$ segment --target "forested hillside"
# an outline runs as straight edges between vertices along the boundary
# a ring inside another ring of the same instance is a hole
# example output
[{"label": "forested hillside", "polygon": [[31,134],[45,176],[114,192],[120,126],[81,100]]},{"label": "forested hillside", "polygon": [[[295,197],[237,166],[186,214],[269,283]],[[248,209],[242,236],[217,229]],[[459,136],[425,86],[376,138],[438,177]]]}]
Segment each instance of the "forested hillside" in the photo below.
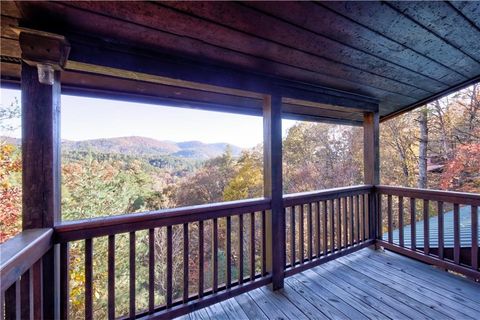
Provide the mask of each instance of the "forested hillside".
[{"label": "forested hillside", "polygon": [[[91,218],[110,215],[257,197],[263,196],[263,154],[261,145],[245,150],[221,144],[205,144],[197,142],[176,143],[136,137],[62,143],[62,219],[67,220]],[[390,120],[381,124],[381,183],[392,184],[414,187],[480,192],[480,85],[476,84],[456,94]],[[284,140],[284,193],[291,193],[351,185],[363,183],[363,128],[328,124],[299,122],[290,128]],[[3,138],[0,145],[0,217],[1,229],[0,240],[4,241],[20,230],[21,194],[21,156],[17,141]],[[82,315],[84,269],[83,242],[73,243],[70,250],[71,280],[71,317],[78,318]],[[95,251],[94,264],[95,318],[106,318],[106,265],[103,260],[107,249],[106,238],[94,240]],[[148,285],[148,254],[147,235],[139,231],[137,251],[137,293],[139,309],[147,305],[146,292]],[[128,268],[127,255],[120,255],[117,262],[118,275],[116,280],[118,292],[128,292]],[[158,228],[155,247],[156,260],[165,261],[165,230]],[[198,275],[196,260],[197,252],[191,251],[190,279],[192,293],[196,290]],[[164,263],[158,263],[155,272],[158,276],[155,285],[159,293],[165,292]],[[2,106],[0,120],[18,116],[18,105]],[[181,266],[174,262],[174,289],[176,297],[180,294]],[[117,303],[118,315],[125,313],[128,307],[128,294],[119,294]],[[179,230],[173,229],[174,257],[181,253],[182,242]],[[211,253],[209,236],[211,225],[205,224],[205,261],[209,261]],[[116,242],[118,253],[127,248],[129,238],[120,236]],[[233,248],[232,274],[236,274],[238,252]],[[191,246],[197,246],[195,224],[192,224]],[[225,239],[223,221],[219,220],[220,240]],[[221,246],[218,253],[223,266],[225,254]],[[156,303],[162,303],[160,294]],[[225,277],[220,274],[219,283]]]}]

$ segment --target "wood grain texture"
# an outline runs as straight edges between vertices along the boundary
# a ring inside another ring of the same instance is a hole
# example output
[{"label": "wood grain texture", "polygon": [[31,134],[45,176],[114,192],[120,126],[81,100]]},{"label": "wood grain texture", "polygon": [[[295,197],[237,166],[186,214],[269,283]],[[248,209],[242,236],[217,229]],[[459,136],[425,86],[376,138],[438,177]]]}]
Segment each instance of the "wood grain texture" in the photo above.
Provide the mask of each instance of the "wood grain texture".
[{"label": "wood grain texture", "polygon": [[271,198],[271,208],[269,216],[266,221],[267,259],[267,270],[272,276],[274,289],[279,289],[283,287],[284,270],[285,260],[285,215],[283,199],[282,164],[282,132],[281,109],[281,97],[278,92],[269,96],[265,96],[263,109],[264,159],[264,191],[265,197]]}]

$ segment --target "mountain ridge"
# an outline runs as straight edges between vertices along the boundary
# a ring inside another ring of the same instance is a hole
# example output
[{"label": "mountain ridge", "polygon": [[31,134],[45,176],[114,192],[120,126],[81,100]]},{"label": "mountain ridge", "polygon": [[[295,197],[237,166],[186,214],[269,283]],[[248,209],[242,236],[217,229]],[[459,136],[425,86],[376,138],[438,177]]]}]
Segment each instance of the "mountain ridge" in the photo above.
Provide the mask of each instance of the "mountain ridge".
[{"label": "mountain ridge", "polygon": [[[233,156],[239,156],[243,149],[237,146],[223,142],[217,143],[206,143],[195,140],[176,142],[168,140],[157,140],[152,138],[137,136],[128,136],[124,137],[119,137],[83,140],[78,141],[68,140],[62,140],[62,151],[90,151],[102,153],[113,153],[144,156],[167,155],[182,158],[206,160],[207,159],[216,157],[222,154],[226,151],[227,146],[229,146]],[[0,139],[19,146],[22,141],[18,138],[14,138],[1,136]]]}]

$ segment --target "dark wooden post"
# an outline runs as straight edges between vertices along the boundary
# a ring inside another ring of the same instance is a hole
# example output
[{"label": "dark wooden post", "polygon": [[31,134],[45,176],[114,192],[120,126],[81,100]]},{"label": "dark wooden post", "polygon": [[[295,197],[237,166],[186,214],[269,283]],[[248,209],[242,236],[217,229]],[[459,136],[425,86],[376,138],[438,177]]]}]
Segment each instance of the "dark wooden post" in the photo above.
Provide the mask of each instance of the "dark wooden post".
[{"label": "dark wooden post", "polygon": [[[22,221],[24,230],[36,228],[51,228],[60,217],[60,139],[59,134],[60,100],[60,71],[65,64],[70,47],[63,37],[39,32],[32,30],[22,30],[19,37],[22,56],[21,88],[22,94],[22,182],[23,194]],[[59,266],[55,262],[55,253],[52,248],[43,258],[41,267],[33,269],[32,279],[34,286],[42,285],[41,297],[34,297],[34,301],[41,301],[40,305],[35,305],[34,309],[43,308],[43,319],[51,319],[60,317],[55,312],[56,283],[54,269]],[[39,77],[38,65],[45,68],[45,72]]]},{"label": "dark wooden post", "polygon": [[285,246],[285,218],[283,206],[282,164],[282,140],[281,117],[281,96],[277,94],[264,97],[263,111],[264,149],[264,193],[265,197],[271,198],[271,209],[266,222],[267,256],[267,271],[273,276],[273,290],[283,288],[284,282]]},{"label": "dark wooden post", "polygon": [[[378,112],[370,112],[364,114],[364,121],[363,125],[364,131],[364,183],[374,185],[374,186],[379,184],[380,159],[379,158],[379,116]],[[369,195],[369,212],[374,214],[370,214],[369,221],[371,228],[369,228],[370,236],[369,234],[370,239],[377,239],[381,234],[378,218],[377,195],[375,191]]]}]

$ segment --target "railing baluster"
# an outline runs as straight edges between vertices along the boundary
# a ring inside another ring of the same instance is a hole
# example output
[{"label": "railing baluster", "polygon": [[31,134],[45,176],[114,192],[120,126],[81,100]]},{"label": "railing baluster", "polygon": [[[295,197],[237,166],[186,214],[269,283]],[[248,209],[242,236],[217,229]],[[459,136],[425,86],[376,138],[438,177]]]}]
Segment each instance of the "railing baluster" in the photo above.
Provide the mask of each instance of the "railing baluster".
[{"label": "railing baluster", "polygon": [[255,278],[255,212],[251,212],[253,213],[250,213],[250,279],[252,282]]},{"label": "railing baluster", "polygon": [[304,262],[304,208],[303,204],[299,206],[300,210],[299,211],[299,240],[298,238],[299,246],[299,255],[300,263],[303,264]]},{"label": "railing baluster", "polygon": [[363,241],[367,240],[367,229],[366,231],[367,225],[367,206],[366,204],[367,198],[366,194],[362,194],[361,196],[362,202],[362,240]]},{"label": "railing baluster", "polygon": [[350,245],[353,246],[354,244],[354,205],[353,196],[351,196],[349,197],[350,221]]},{"label": "railing baluster", "polygon": [[[227,268],[226,273],[227,277],[226,282],[226,287],[229,288],[231,287],[231,217],[227,215],[226,220],[226,260]],[[265,232],[265,229],[262,231]]]},{"label": "railing baluster", "polygon": [[348,240],[348,198],[346,197],[343,198],[343,219],[342,223],[343,227],[343,240],[344,246],[345,248],[349,247]]},{"label": "railing baluster", "polygon": [[392,195],[389,194],[387,197],[387,206],[388,232],[388,242],[391,243],[393,242],[393,228],[392,209]]},{"label": "railing baluster", "polygon": [[[60,246],[60,319],[68,319],[69,301],[69,243],[61,243]],[[30,270],[33,277],[33,269],[30,269]]]},{"label": "railing baluster", "polygon": [[356,210],[355,209],[356,225],[356,241],[357,245],[359,244],[360,240],[360,210],[359,201],[359,197],[357,194],[355,197],[355,202],[356,202],[355,206]]},{"label": "railing baluster", "polygon": [[471,265],[474,270],[478,270],[479,266],[478,265],[478,206],[473,206],[472,204],[471,209],[471,226],[472,238],[471,259]]},{"label": "railing baluster", "polygon": [[326,255],[327,255],[328,251],[328,210],[327,201],[322,201],[323,211],[323,254]]},{"label": "railing baluster", "polygon": [[135,317],[136,309],[136,260],[135,262],[136,254],[136,237],[135,232],[129,232],[129,265],[130,271],[129,276],[130,274],[129,281],[129,317],[133,319]]},{"label": "railing baluster", "polygon": [[320,214],[320,202],[316,202],[315,204],[316,212],[316,221],[315,219],[316,227],[316,242],[316,257],[319,258],[321,254],[321,250],[320,241],[321,237],[320,222],[321,221]]},{"label": "railing baluster", "polygon": [[291,264],[291,267],[295,267],[296,261],[296,249],[295,245],[296,241],[295,238],[296,232],[295,227],[296,229],[295,222],[295,206],[291,207],[290,208],[290,232],[291,256],[290,260]]},{"label": "railing baluster", "polygon": [[31,267],[32,273],[32,281],[33,313],[33,319],[40,319],[43,317],[42,300],[43,295],[42,284],[42,275],[43,271],[42,260],[40,259]]},{"label": "railing baluster", "polygon": [[411,248],[412,250],[416,250],[416,199],[414,198],[410,198],[410,206],[411,226]]},{"label": "railing baluster", "polygon": [[199,266],[198,285],[198,294],[199,298],[203,298],[204,286],[204,224],[203,220],[202,220],[198,222],[198,231],[199,259]]},{"label": "railing baluster", "polygon": [[376,224],[377,232],[377,238],[383,240],[383,226],[382,207],[382,196],[384,196],[380,193],[378,193],[377,198],[377,207],[376,205],[377,213],[377,226]]},{"label": "railing baluster", "polygon": [[188,302],[189,294],[189,224],[184,222],[183,227],[183,303],[187,303]]},{"label": "railing baluster", "polygon": [[459,208],[459,204],[455,203],[454,206],[454,261],[456,264],[460,264],[460,225]]},{"label": "railing baluster", "polygon": [[243,272],[244,274],[243,266],[244,262],[243,247],[243,237],[244,239],[243,232],[244,226],[243,219],[243,215],[241,214],[239,215],[238,216],[239,225],[238,229],[239,231],[238,246],[239,264],[238,271],[238,279],[240,284],[242,284],[244,280],[244,277]]},{"label": "railing baluster", "polygon": [[308,253],[308,257],[309,261],[311,261],[313,256],[313,235],[312,216],[312,203],[309,203],[307,207],[308,208],[307,217],[308,236],[307,241],[308,239],[308,245],[307,249]]},{"label": "railing baluster", "polygon": [[333,253],[335,250],[335,209],[334,200],[332,199],[333,200],[329,200],[330,204],[331,215],[330,228],[330,238],[331,252]]},{"label": "railing baluster", "polygon": [[261,219],[262,235],[262,274],[263,276],[266,275],[267,271],[266,273],[266,212],[264,211],[262,211]]},{"label": "railing baluster", "polygon": [[85,319],[93,319],[93,303],[92,299],[93,291],[93,270],[92,266],[93,254],[92,239],[85,239]]},{"label": "railing baluster", "polygon": [[342,248],[342,236],[341,227],[342,223],[341,214],[342,213],[341,208],[341,200],[339,197],[337,200],[337,242],[338,251],[339,250]]},{"label": "railing baluster", "polygon": [[213,241],[212,250],[212,276],[213,274],[212,281],[212,289],[214,293],[217,292],[218,288],[218,222],[217,218],[214,218],[213,220],[212,243]]},{"label": "railing baluster", "polygon": [[399,218],[399,245],[402,247],[404,247],[404,232],[403,228],[404,222],[404,216],[403,218],[404,208],[403,197],[401,196],[398,197]]},{"label": "railing baluster", "polygon": [[173,236],[172,227],[170,224],[167,228],[167,269],[166,276],[167,280],[166,291],[167,291],[166,302],[167,308],[172,306],[172,292],[173,272],[172,268],[173,263],[173,259],[172,240]]},{"label": "railing baluster", "polygon": [[429,201],[427,200],[423,200],[423,208],[424,228],[424,253],[428,255],[430,252],[429,232]]},{"label": "railing baluster", "polygon": [[444,258],[444,218],[443,205],[443,201],[437,201],[438,222],[438,243],[439,247],[438,250],[438,254],[439,258],[443,260]]},{"label": "railing baluster", "polygon": [[20,317],[20,281],[17,281],[9,287],[5,292],[5,298],[4,296],[5,304],[5,320],[14,320]]},{"label": "railing baluster", "polygon": [[[108,238],[108,258],[107,256],[108,262],[108,303],[108,319],[115,319],[115,235],[109,235]],[[153,269],[151,264],[149,267]],[[150,238],[149,241],[153,241]],[[153,311],[153,305],[152,308]]]},{"label": "railing baluster", "polygon": [[371,231],[370,233],[371,227],[371,219],[370,204],[370,200],[371,194],[365,194],[365,218],[365,240],[370,239],[371,235]]},{"label": "railing baluster", "polygon": [[149,265],[148,263],[149,269],[149,312],[150,314],[154,312],[154,281],[155,259],[155,234],[154,229],[149,229]]},{"label": "railing baluster", "polygon": [[31,269],[29,269],[21,276],[20,285],[20,303],[21,309],[20,318],[23,319],[30,319],[30,312],[31,314],[30,305],[30,289],[31,281],[30,277]]}]

